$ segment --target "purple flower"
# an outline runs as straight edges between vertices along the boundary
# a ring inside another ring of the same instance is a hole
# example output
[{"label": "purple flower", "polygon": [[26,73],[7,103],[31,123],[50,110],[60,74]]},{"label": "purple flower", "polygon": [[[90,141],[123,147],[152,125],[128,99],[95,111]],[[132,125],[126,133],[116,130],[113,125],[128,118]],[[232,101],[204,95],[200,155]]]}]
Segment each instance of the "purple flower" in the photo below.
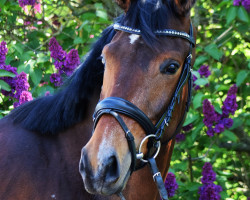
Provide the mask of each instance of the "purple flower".
[{"label": "purple flower", "polygon": [[230,113],[234,115],[235,111],[237,110],[238,106],[236,102],[236,98],[237,88],[235,84],[232,86],[231,86],[229,90],[226,98],[224,102],[223,103],[222,109],[223,115],[222,113],[223,117],[227,118],[228,117]]},{"label": "purple flower", "polygon": [[18,0],[20,7],[25,7],[23,6],[29,5],[34,6],[36,2],[36,0]]},{"label": "purple flower", "polygon": [[223,124],[220,123],[216,124],[214,129],[215,133],[222,133],[224,130],[225,129],[224,124]]},{"label": "purple flower", "polygon": [[185,140],[186,137],[185,134],[181,133],[178,133],[175,138],[176,142],[178,143]]},{"label": "purple flower", "polygon": [[5,64],[6,56],[6,55],[8,51],[6,44],[5,40],[4,42],[3,40],[0,44],[0,66]]},{"label": "purple flower", "polygon": [[19,99],[20,96],[23,91],[28,91],[28,89],[30,86],[27,79],[27,74],[23,72],[20,73],[20,74],[15,77],[15,87],[16,93],[14,95],[15,98],[18,99]]},{"label": "purple flower", "polygon": [[51,53],[51,57],[55,59],[57,59],[61,61],[65,59],[66,53],[62,48],[57,41],[55,37],[52,37],[50,40],[49,45],[49,49]]},{"label": "purple flower", "polygon": [[238,6],[242,5],[246,10],[248,12],[250,12],[250,1],[248,0],[234,0],[233,4],[234,6]]},{"label": "purple flower", "polygon": [[213,183],[216,179],[216,174],[212,169],[212,165],[208,162],[204,164],[202,173],[203,177],[202,176],[201,181],[203,184],[208,183]]},{"label": "purple flower", "polygon": [[50,80],[52,84],[53,82],[56,87],[63,85],[62,84],[62,79],[60,75],[61,74],[54,73],[52,75],[51,73]]},{"label": "purple flower", "polygon": [[56,87],[62,85],[62,77],[59,77],[64,74],[68,75],[69,77],[80,63],[80,57],[79,59],[78,51],[75,49],[71,49],[69,53],[67,55],[66,51],[64,51],[55,38],[56,37],[52,37],[50,40],[49,45],[49,49],[51,52],[51,57],[55,59],[54,65],[55,63],[55,68],[57,69],[57,73],[51,75],[50,79],[51,81]]},{"label": "purple flower", "polygon": [[71,49],[69,53],[67,54],[66,59],[64,62],[64,66],[63,70],[67,76],[70,76],[78,65],[80,64],[80,59],[78,53],[78,51],[74,49]]},{"label": "purple flower", "polygon": [[200,197],[199,200],[220,200],[220,196],[219,194],[222,190],[221,186],[217,185],[216,185],[213,183],[216,179],[216,174],[212,169],[212,165],[208,162],[204,164],[202,173],[203,177],[201,179],[202,184],[203,182],[203,186],[200,187],[199,190]]},{"label": "purple flower", "polygon": [[176,181],[175,176],[173,173],[169,172],[165,181],[165,187],[168,193],[168,197],[173,197],[175,193],[175,192],[178,188],[178,185]]},{"label": "purple flower", "polygon": [[61,61],[56,60],[54,63],[56,70],[57,68],[60,72],[62,70],[63,62]]},{"label": "purple flower", "polygon": [[190,131],[193,127],[192,123],[191,123],[187,125],[183,127],[182,126],[182,130],[186,132]]},{"label": "purple flower", "polygon": [[233,3],[234,6],[240,6],[241,0],[234,0]]},{"label": "purple flower", "polygon": [[209,137],[215,136],[214,135],[215,131],[214,130],[212,127],[208,127],[207,134]]},{"label": "purple flower", "polygon": [[236,95],[237,93],[238,88],[237,88],[236,84],[235,84],[231,86],[228,91],[228,95]]},{"label": "purple flower", "polygon": [[223,120],[222,118],[222,123],[225,127],[226,128],[231,128],[233,124],[233,119],[229,118],[224,118]]},{"label": "purple flower", "polygon": [[216,120],[217,118],[217,116],[214,109],[213,105],[211,104],[209,100],[205,99],[203,102],[203,111],[204,117],[203,121],[204,123],[207,127],[211,127]]},{"label": "purple flower", "polygon": [[198,71],[200,74],[202,78],[203,76],[207,78],[208,77],[212,74],[211,73],[209,69],[209,66],[207,65],[202,65],[199,69]]},{"label": "purple flower", "polygon": [[26,91],[22,91],[22,93],[21,93],[19,98],[19,102],[15,102],[14,105],[15,108],[26,102],[33,100],[32,94],[30,92]]},{"label": "purple flower", "polygon": [[220,196],[221,197],[219,193],[223,190],[222,189],[220,185],[216,185],[212,183],[209,184],[203,185],[203,186],[199,188],[199,192],[197,192],[201,195],[200,196],[199,200],[220,200]]},{"label": "purple flower", "polygon": [[248,0],[242,0],[242,2],[241,2],[243,7],[245,8],[247,12],[250,12],[250,1]]}]

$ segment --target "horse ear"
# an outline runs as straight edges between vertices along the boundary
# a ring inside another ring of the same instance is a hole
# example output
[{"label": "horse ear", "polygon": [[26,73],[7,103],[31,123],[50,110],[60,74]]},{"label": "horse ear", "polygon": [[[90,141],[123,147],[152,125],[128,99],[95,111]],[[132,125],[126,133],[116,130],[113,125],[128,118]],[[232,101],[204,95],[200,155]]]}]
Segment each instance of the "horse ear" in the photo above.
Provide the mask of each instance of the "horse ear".
[{"label": "horse ear", "polygon": [[189,13],[190,10],[193,6],[196,0],[172,0],[173,5],[174,3],[175,10],[179,15],[184,16]]},{"label": "horse ear", "polygon": [[132,0],[115,0],[119,7],[120,6],[126,13],[128,11],[131,1]]}]

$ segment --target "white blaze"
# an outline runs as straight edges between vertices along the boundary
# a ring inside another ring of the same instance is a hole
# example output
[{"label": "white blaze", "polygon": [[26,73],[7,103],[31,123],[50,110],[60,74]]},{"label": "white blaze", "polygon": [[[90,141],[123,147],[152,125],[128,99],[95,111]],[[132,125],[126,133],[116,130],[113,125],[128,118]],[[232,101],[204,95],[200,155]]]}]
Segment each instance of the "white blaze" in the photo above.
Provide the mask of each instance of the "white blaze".
[{"label": "white blaze", "polygon": [[136,34],[132,34],[129,36],[130,40],[130,44],[132,44],[141,36]]}]

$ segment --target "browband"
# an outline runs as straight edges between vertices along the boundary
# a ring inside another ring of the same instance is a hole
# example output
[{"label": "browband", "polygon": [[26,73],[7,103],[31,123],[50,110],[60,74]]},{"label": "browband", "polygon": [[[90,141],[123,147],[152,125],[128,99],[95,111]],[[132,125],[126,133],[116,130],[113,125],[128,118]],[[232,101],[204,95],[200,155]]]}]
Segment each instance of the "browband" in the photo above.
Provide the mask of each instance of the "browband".
[{"label": "browband", "polygon": [[[173,30],[174,29],[165,29],[161,30],[157,30],[154,32],[156,35],[163,36],[182,37],[180,38],[186,39],[193,45],[191,46],[195,46],[195,41],[193,37],[185,32]],[[125,32],[133,34],[141,35],[141,30],[137,29],[136,29],[122,25],[118,24],[120,23],[115,23],[113,26],[115,30],[119,30]],[[192,26],[191,24],[190,26]]]}]

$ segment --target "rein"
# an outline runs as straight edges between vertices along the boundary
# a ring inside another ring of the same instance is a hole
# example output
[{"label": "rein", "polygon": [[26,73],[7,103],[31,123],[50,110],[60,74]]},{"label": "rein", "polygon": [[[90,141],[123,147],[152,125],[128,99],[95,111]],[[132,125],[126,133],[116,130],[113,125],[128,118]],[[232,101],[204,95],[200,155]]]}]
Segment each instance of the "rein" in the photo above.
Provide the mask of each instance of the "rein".
[{"label": "rein", "polygon": [[[161,144],[161,139],[170,121],[172,116],[173,110],[177,101],[179,102],[179,98],[182,91],[183,87],[188,80],[188,98],[186,103],[185,112],[175,131],[173,135],[169,140],[162,142],[162,144],[166,144],[173,138],[174,138],[181,128],[183,123],[185,119],[186,114],[189,109],[191,99],[192,79],[191,67],[192,51],[192,47],[195,46],[195,41],[193,37],[193,28],[191,23],[190,26],[190,30],[189,34],[180,31],[169,29],[159,30],[155,31],[156,35],[176,37],[180,37],[189,41],[190,45],[189,55],[186,57],[184,65],[177,85],[174,93],[169,104],[167,109],[155,126],[142,110],[127,100],[117,97],[109,97],[104,99],[97,104],[93,117],[94,123],[94,130],[100,118],[104,114],[109,114],[113,116],[119,123],[125,134],[131,154],[132,159],[130,168],[131,174],[136,170],[140,169],[148,163],[159,191],[160,195],[163,200],[168,200],[168,195],[166,190],[164,184],[161,174],[158,169],[155,159],[159,152]],[[140,147],[137,153],[133,135],[119,114],[123,114],[133,119],[139,123],[145,131],[147,136],[141,141]],[[140,35],[141,33],[140,29],[135,29],[125,26],[118,24],[114,24],[113,26],[115,30],[123,31],[128,33]],[[149,137],[148,147],[148,152],[145,159],[144,155],[141,151],[141,146]],[[149,155],[151,149],[157,149],[155,155]],[[137,159],[141,161],[140,165],[136,166]],[[124,198],[121,199],[125,199],[120,192],[119,196]]]}]

